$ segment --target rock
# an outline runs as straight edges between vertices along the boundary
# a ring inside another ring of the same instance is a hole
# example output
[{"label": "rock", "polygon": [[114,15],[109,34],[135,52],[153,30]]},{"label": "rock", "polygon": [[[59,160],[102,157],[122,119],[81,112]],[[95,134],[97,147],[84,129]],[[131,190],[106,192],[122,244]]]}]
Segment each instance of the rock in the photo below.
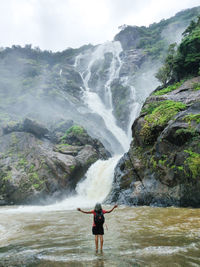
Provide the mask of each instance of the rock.
[{"label": "rock", "polygon": [[177,89],[162,96],[155,96],[152,94],[145,102],[141,114],[134,122],[132,128],[133,141],[128,152],[119,162],[115,170],[113,188],[108,198],[109,202],[115,202],[132,205],[179,206],[187,206],[200,207],[200,131],[200,104],[199,91],[194,91],[193,86],[194,81],[200,81],[200,77],[189,80],[184,83]]},{"label": "rock", "polygon": [[70,145],[69,148],[69,150],[72,145],[77,151],[78,147],[89,145],[95,149],[100,158],[105,159],[109,156],[110,156],[110,153],[107,151],[105,149],[101,142],[96,139],[91,138],[88,134],[86,130],[81,126],[77,125],[73,125],[73,126],[69,128],[66,132],[60,139],[60,143],[64,145],[65,144],[66,145],[65,149],[67,149],[67,145]]},{"label": "rock", "polygon": [[35,135],[40,138],[44,136],[48,133],[48,129],[43,125],[37,122],[27,118],[23,121],[23,131],[31,133]]},{"label": "rock", "polygon": [[22,122],[12,122],[12,121],[7,123],[7,124],[3,126],[3,134],[8,134],[14,132],[27,132],[31,133],[40,138],[45,136],[48,132],[48,130],[45,126],[38,122],[27,118],[21,123]]},{"label": "rock", "polygon": [[[13,204],[43,203],[54,199],[54,197],[59,198],[74,190],[77,184],[91,165],[103,155],[90,145],[76,146],[54,145],[47,139],[41,139],[30,133],[17,131],[9,133],[0,137],[0,205]],[[37,135],[41,136],[40,132],[38,129]]]},{"label": "rock", "polygon": [[135,26],[127,26],[126,28],[121,31],[115,36],[114,40],[116,41],[120,41],[124,50],[127,50],[131,48],[136,48],[140,40],[140,36],[139,27]]}]

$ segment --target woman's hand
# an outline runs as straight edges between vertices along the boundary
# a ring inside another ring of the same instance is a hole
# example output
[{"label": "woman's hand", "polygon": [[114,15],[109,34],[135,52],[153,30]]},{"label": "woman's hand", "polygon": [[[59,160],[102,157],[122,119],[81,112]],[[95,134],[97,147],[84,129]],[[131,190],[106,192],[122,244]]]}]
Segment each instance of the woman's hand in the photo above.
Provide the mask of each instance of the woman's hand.
[{"label": "woman's hand", "polygon": [[119,205],[114,205],[114,208],[117,208],[118,206]]},{"label": "woman's hand", "polygon": [[79,208],[76,209],[79,211],[81,211],[81,209]]}]

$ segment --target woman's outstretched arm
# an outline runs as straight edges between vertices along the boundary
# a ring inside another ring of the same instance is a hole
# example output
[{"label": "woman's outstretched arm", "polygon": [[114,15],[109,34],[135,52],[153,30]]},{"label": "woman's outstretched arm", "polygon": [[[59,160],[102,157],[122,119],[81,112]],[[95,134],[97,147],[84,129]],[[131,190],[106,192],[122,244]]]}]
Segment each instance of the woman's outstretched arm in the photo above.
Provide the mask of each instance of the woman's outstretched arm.
[{"label": "woman's outstretched arm", "polygon": [[118,205],[114,205],[114,207],[110,210],[106,211],[106,213],[111,213],[114,209],[118,207]]},{"label": "woman's outstretched arm", "polygon": [[92,211],[84,211],[79,208],[77,208],[77,210],[83,213],[88,214],[92,214],[94,212]]}]

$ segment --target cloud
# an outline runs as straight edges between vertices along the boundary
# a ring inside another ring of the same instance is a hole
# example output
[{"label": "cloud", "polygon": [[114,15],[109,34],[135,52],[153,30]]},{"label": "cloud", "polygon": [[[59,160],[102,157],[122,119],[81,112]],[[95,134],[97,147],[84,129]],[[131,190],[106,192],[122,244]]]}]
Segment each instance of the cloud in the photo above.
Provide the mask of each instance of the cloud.
[{"label": "cloud", "polygon": [[38,46],[42,49],[57,51],[66,49],[68,47],[79,47],[84,44],[92,43],[95,44],[104,42],[107,40],[112,40],[118,30],[118,26],[123,24],[134,25],[148,25],[154,22],[157,22],[164,18],[168,18],[183,9],[200,5],[200,0],[184,0],[180,1],[168,0],[158,1],[160,0],[7,0],[0,2],[0,38],[1,46],[10,46],[14,44],[22,45],[31,43],[34,46]]}]

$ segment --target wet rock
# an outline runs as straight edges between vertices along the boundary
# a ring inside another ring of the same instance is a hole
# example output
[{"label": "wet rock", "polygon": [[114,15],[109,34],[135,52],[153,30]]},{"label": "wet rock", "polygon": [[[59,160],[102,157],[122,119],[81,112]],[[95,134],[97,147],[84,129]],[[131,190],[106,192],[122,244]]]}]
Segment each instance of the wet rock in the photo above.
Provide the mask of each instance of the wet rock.
[{"label": "wet rock", "polygon": [[[200,77],[186,81],[177,89],[162,96],[150,96],[145,102],[141,114],[134,122],[132,128],[133,141],[128,152],[119,162],[118,166],[116,167],[112,191],[108,199],[112,202],[124,203],[132,205],[179,206],[187,206],[200,207],[200,201],[200,137],[199,133],[200,125],[200,104],[199,91],[195,92],[193,88],[193,82],[200,81]],[[185,104],[183,109],[173,111],[173,115],[168,114],[169,110],[165,108],[164,113],[169,120],[161,121],[162,125],[153,123],[160,118],[155,117],[153,122],[150,118],[148,125],[146,123],[148,112],[151,112],[157,107],[169,100],[174,101]]]},{"label": "wet rock", "polygon": [[4,126],[3,127],[3,134],[8,134],[12,132],[27,132],[31,133],[40,138],[45,136],[48,132],[48,130],[45,126],[38,122],[27,118],[21,123],[22,122],[9,122]]},{"label": "wet rock", "polygon": [[43,125],[40,123],[27,118],[23,121],[23,129],[26,133],[27,132],[31,133],[40,138],[44,136],[48,133],[48,129]]},{"label": "wet rock", "polygon": [[69,146],[61,144],[56,146],[47,139],[41,139],[30,133],[17,131],[9,133],[0,137],[0,204],[3,205],[7,204],[32,203],[43,203],[47,201],[53,201],[54,198],[60,198],[69,192],[73,191],[77,183],[83,176],[92,163],[102,157],[101,153],[90,145],[76,146],[69,145]]}]

